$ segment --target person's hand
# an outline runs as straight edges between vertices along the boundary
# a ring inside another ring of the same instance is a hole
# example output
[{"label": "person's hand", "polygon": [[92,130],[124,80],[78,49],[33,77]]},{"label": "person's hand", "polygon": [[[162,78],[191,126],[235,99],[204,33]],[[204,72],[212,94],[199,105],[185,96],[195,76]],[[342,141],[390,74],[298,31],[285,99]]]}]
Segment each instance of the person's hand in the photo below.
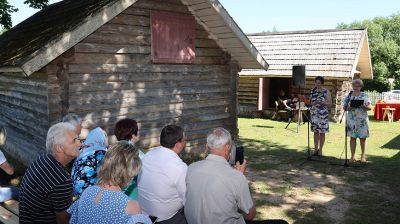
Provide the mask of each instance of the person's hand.
[{"label": "person's hand", "polygon": [[320,105],[323,106],[328,106],[328,102],[324,99],[326,98],[322,98],[320,101]]},{"label": "person's hand", "polygon": [[243,162],[241,165],[238,160],[238,163],[237,161],[234,167],[235,169],[243,173],[244,175],[246,170],[247,164],[247,160],[243,160]]},{"label": "person's hand", "polygon": [[363,107],[364,110],[370,110],[370,103],[368,102],[364,102]]},{"label": "person's hand", "polygon": [[352,111],[354,108],[349,105],[347,107],[347,111]]}]

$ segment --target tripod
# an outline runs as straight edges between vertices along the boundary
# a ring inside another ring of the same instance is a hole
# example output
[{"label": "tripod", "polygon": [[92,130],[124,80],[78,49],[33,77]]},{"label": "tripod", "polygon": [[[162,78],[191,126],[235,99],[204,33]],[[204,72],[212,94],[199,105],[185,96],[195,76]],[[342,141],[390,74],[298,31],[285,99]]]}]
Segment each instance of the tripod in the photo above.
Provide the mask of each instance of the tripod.
[{"label": "tripod", "polygon": [[[309,120],[307,114],[304,114],[305,103],[299,100],[300,101],[296,102],[296,110],[298,111],[297,118],[297,127],[296,131],[297,133],[299,132],[299,128],[301,120],[302,120],[303,116],[308,120]],[[286,125],[285,129],[289,128],[288,127],[292,122],[293,121],[291,117],[290,116],[288,124]],[[308,111],[308,107],[306,110]],[[305,123],[304,121],[303,123]]]}]

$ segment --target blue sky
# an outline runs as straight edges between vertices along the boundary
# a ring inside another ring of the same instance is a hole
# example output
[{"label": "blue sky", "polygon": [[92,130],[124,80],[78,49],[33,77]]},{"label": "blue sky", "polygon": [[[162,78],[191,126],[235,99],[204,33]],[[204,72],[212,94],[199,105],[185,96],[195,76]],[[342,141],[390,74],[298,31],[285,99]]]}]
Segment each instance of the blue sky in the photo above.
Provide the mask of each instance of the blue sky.
[{"label": "blue sky", "polygon": [[[290,0],[220,0],[220,1],[239,25],[245,33],[273,30],[274,25],[278,31],[302,30],[319,29],[330,29],[335,28],[338,23],[342,22],[349,23],[358,20],[371,19],[377,16],[388,16],[400,11],[400,0],[318,0],[304,0],[300,1]],[[18,7],[21,10],[12,16],[14,26],[36,12],[36,10],[30,8],[23,4],[23,0],[10,0],[10,3]],[[51,0],[52,3],[58,0]]]}]

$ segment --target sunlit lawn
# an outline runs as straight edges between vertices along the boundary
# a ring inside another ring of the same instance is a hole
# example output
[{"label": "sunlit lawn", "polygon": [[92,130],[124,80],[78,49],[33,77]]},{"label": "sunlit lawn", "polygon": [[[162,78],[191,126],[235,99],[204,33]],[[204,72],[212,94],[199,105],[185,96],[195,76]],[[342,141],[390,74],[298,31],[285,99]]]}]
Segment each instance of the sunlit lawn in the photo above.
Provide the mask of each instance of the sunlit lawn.
[{"label": "sunlit lawn", "polygon": [[[292,123],[288,129],[284,129],[286,123],[263,119],[253,119],[239,118],[239,124],[240,140],[245,147],[249,168],[247,175],[251,182],[251,187],[256,201],[258,212],[257,219],[276,218],[283,218],[292,223],[400,223],[400,122],[391,123],[371,121],[367,150],[368,164],[356,163],[347,168],[338,165],[343,164],[344,155],[344,125],[331,123],[330,132],[327,136],[323,153],[325,157],[319,161],[307,161],[307,125],[302,125],[296,134],[296,123]],[[310,133],[310,145],[313,149],[312,133]],[[358,159],[361,149],[357,148]]]},{"label": "sunlit lawn", "polygon": [[[284,219],[291,223],[400,223],[400,122],[391,123],[371,121],[367,150],[368,164],[357,163],[345,168],[341,165],[344,161],[344,125],[332,123],[330,131],[327,135],[324,150],[324,158],[317,161],[307,161],[307,125],[301,125],[298,133],[296,133],[296,123],[292,123],[288,129],[284,129],[287,123],[263,119],[255,119],[239,118],[239,128],[240,142],[245,148],[245,155],[248,162],[248,170],[246,174],[250,182],[253,197],[257,207],[257,219]],[[10,157],[11,164],[17,165],[16,170],[18,177],[22,176],[25,168]],[[200,159],[196,157],[190,157],[188,162]],[[310,133],[310,146],[313,147],[312,138],[312,133]],[[358,159],[361,149],[357,148]],[[18,179],[14,184],[18,184]]]}]

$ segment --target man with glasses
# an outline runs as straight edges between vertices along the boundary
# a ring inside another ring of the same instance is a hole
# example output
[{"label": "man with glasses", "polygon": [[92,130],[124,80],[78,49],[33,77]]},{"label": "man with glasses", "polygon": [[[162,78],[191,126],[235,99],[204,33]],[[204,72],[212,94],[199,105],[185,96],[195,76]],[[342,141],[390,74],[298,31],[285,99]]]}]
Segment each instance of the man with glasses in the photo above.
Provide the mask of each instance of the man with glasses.
[{"label": "man with glasses", "polygon": [[66,211],[72,202],[72,183],[70,175],[65,168],[71,161],[79,155],[79,149],[81,145],[79,137],[77,136],[75,127],[69,123],[59,123],[52,126],[47,133],[46,144],[46,154],[40,156],[30,164],[22,180],[20,192],[20,223],[68,223],[69,216]]},{"label": "man with glasses", "polygon": [[186,140],[184,131],[181,127],[174,125],[169,125],[163,128],[160,137],[160,146],[149,150],[145,155],[142,161],[142,169],[138,179],[138,185],[139,203],[142,210],[150,216],[155,217],[158,223],[167,224],[171,223],[176,224],[187,223],[183,212],[183,208],[185,204],[186,185],[185,180],[187,170],[187,166],[178,155],[182,152],[186,144]]}]

